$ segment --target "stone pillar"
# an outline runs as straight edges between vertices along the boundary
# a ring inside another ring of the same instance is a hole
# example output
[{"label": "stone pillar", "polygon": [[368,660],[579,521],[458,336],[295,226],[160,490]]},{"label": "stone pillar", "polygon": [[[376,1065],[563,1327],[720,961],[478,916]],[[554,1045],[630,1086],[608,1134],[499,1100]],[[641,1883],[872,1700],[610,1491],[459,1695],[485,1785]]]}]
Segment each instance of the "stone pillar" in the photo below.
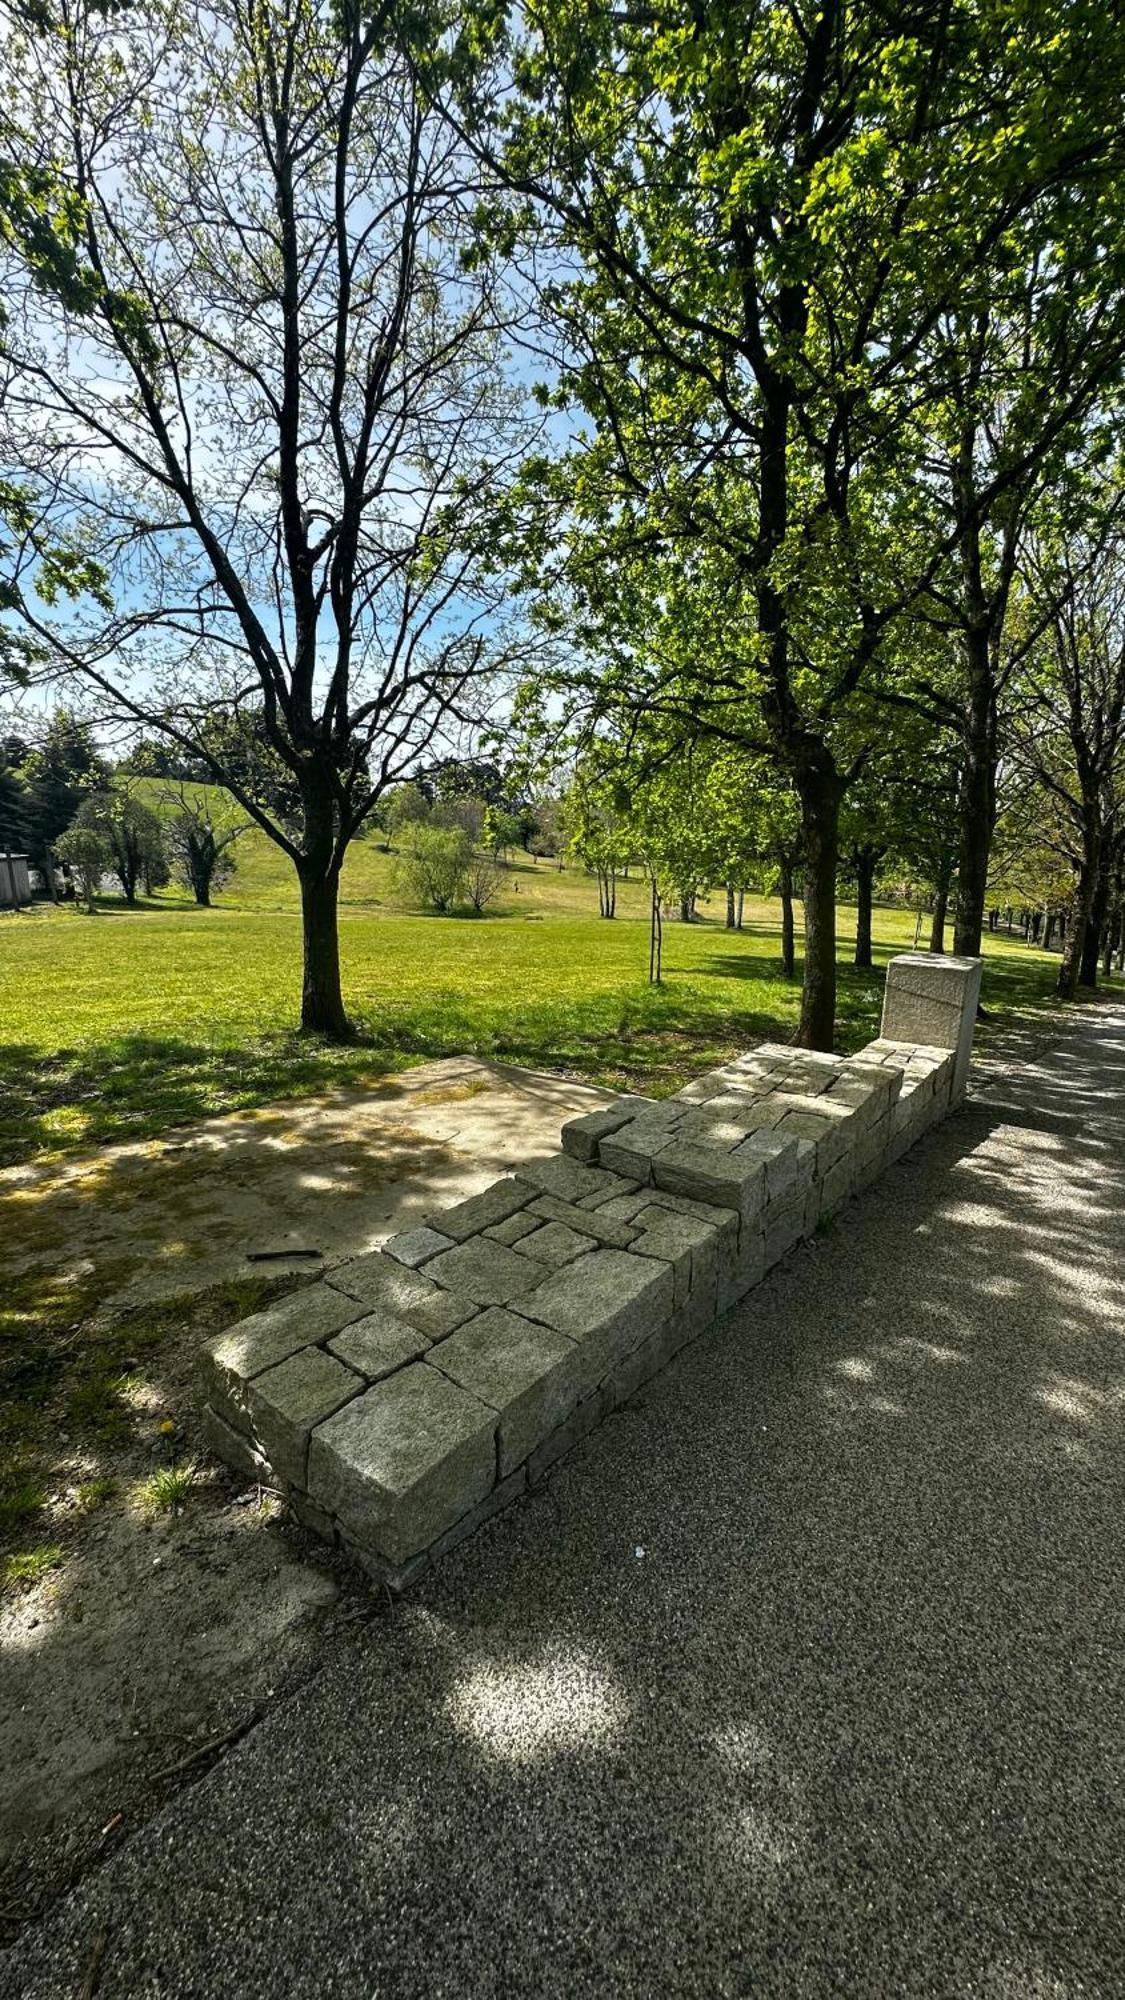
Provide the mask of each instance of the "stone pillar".
[{"label": "stone pillar", "polygon": [[950,1101],[954,1107],[963,1100],[967,1087],[973,1037],[981,983],[982,959],[923,953],[907,953],[893,958],[888,965],[880,1034],[884,1039],[954,1050],[956,1054]]}]

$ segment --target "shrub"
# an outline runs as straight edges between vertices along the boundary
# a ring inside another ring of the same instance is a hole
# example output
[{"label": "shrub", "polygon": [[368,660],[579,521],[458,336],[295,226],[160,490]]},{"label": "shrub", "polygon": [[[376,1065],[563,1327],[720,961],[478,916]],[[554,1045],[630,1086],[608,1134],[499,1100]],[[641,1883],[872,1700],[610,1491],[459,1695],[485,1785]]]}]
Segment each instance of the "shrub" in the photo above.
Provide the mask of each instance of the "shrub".
[{"label": "shrub", "polygon": [[107,839],[94,826],[75,824],[57,839],[54,850],[59,859],[71,869],[75,877],[79,896],[91,911],[103,876],[112,867],[112,853]]},{"label": "shrub", "polygon": [[439,913],[447,913],[464,895],[473,858],[471,841],[465,830],[418,824],[409,828],[395,865],[395,879],[398,892],[410,901],[423,903]]}]

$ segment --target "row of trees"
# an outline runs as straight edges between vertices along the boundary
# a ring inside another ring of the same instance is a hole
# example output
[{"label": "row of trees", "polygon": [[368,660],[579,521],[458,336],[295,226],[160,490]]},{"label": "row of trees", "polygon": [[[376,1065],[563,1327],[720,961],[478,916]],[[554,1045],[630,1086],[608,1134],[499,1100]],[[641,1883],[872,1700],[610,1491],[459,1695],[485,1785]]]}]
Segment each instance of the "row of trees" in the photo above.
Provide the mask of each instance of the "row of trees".
[{"label": "row of trees", "polygon": [[235,865],[234,843],[247,823],[240,814],[218,809],[213,797],[186,783],[167,781],[158,791],[159,812],[137,792],[132,763],[115,771],[98,750],[91,729],[66,710],[57,710],[47,723],[38,746],[14,735],[0,741],[0,849],[24,851],[54,896],[58,896],[57,862],[65,864],[77,882],[82,898],[90,908],[104,877],[114,875],[128,904],[164,885],[175,875],[204,907],[231,878]]},{"label": "row of trees", "polygon": [[[676,0],[640,10],[568,0],[507,10],[485,0],[342,8],[323,0],[221,0],[173,13],[142,0],[108,13],[84,0],[2,0],[25,89],[0,125],[0,228],[5,280],[3,460],[20,474],[3,512],[4,602],[31,671],[65,672],[220,782],[294,863],[303,896],[305,1026],[345,1034],[336,931],[338,877],[348,842],[419,769],[466,756],[484,723],[519,733],[534,767],[577,745],[599,783],[608,764],[657,855],[688,769],[730,788],[734,846],[799,873],[806,917],[801,1039],[829,1047],[834,1028],[837,888],[846,861],[863,904],[904,813],[939,899],[953,895],[955,948],[979,950],[998,825],[1021,778],[1031,810],[1023,848],[1068,846],[1079,867],[1066,979],[1113,895],[1120,763],[1111,684],[1089,661],[1114,656],[1125,319],[1125,24],[1088,0],[885,0],[857,5]],[[529,351],[543,380],[526,394]]]}]

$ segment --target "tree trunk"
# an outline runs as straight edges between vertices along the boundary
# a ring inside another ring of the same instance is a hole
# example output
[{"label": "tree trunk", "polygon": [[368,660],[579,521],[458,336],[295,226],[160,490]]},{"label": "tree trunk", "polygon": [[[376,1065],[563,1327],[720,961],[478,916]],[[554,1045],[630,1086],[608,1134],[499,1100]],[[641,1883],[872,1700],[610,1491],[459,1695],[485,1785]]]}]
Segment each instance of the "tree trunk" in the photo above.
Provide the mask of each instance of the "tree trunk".
[{"label": "tree trunk", "polygon": [[966,646],[969,688],[964,730],[960,788],[957,868],[958,872],[954,948],[957,955],[974,956],[980,953],[991,845],[995,822],[996,718],[987,632],[980,629],[967,635]]},{"label": "tree trunk", "polygon": [[651,880],[650,917],[650,943],[649,982],[653,984],[661,984],[662,974],[662,912],[658,886],[655,876]]},{"label": "tree trunk", "polygon": [[725,926],[729,931],[736,928],[735,905],[735,890],[733,884],[729,883],[726,886],[726,921]]},{"label": "tree trunk", "polygon": [[856,854],[857,892],[857,918],[855,955],[854,962],[857,968],[870,969],[872,965],[872,914],[874,878],[877,860],[877,850],[865,846]]},{"label": "tree trunk", "polygon": [[1071,923],[1066,926],[1064,951],[1056,988],[1059,998],[1074,999],[1082,969],[1086,937],[1098,884],[1100,856],[1100,829],[1088,821],[1083,830],[1083,858],[1075,897]]},{"label": "tree trunk", "polygon": [[740,933],[743,928],[744,898],[745,894],[744,890],[740,887],[737,896],[737,911],[736,928]]},{"label": "tree trunk", "polygon": [[836,985],[836,889],[839,811],[843,788],[829,753],[821,747],[819,755],[804,762],[794,778],[801,801],[803,849],[805,860],[805,942],[801,1016],[797,1039],[802,1047],[831,1052],[834,1038]]},{"label": "tree trunk", "polygon": [[301,1017],[301,1030],[340,1040],[348,1038],[351,1028],[343,1005],[340,975],[338,928],[338,870],[330,868],[325,874],[314,870],[306,864],[300,871],[303,936],[303,967]]},{"label": "tree trunk", "polygon": [[783,856],[779,867],[782,914],[781,929],[781,960],[783,977],[791,979],[795,978],[795,939],[793,899],[794,891],[792,866],[788,856]]},{"label": "tree trunk", "polygon": [[[943,954],[945,947],[945,934],[953,866],[953,853],[943,849],[935,878],[934,901],[929,949],[932,953]],[[996,928],[992,918],[996,913],[990,914],[990,928]]]},{"label": "tree trunk", "polygon": [[1106,922],[1110,890],[1109,869],[1103,865],[1099,865],[1097,881],[1093,893],[1080,962],[1079,985],[1096,990],[1102,935]]}]

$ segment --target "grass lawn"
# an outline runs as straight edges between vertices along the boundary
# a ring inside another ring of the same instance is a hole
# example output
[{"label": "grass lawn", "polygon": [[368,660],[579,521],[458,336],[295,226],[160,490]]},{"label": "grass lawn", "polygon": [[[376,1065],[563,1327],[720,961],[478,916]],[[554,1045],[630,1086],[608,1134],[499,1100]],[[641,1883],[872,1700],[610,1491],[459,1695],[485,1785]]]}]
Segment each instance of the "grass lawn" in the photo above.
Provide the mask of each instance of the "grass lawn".
[{"label": "grass lawn", "polygon": [[[108,900],[94,916],[48,908],[0,919],[0,1165],[154,1136],[169,1126],[343,1084],[358,1084],[420,1059],[469,1051],[661,1095],[729,1054],[766,1038],[789,1038],[799,1015],[799,985],[779,975],[779,905],[747,901],[744,931],[728,934],[722,896],[703,907],[703,921],[665,926],[664,984],[648,986],[646,891],[639,881],[620,885],[617,919],[598,919],[595,886],[579,873],[521,860],[506,875],[502,904],[485,918],[439,918],[403,909],[395,900],[391,861],[372,842],[355,849],[344,883],[341,942],[348,1003],[361,1037],[342,1050],[296,1035],[301,940],[292,872],[283,857],[259,834],[246,834],[232,890],[210,911],[171,891],[134,911]],[[32,1589],[85,1546],[87,1518],[132,1488],[144,1459],[144,1410],[178,1401],[168,1359],[295,1280],[249,1279],[237,1286],[165,1301],[159,1309],[108,1310],[120,1274],[110,1261],[71,1270],[46,1247],[43,1255],[21,1254],[20,1242],[0,1300],[0,1595]],[[862,1044],[877,1028],[885,959],[915,942],[915,919],[908,911],[876,912],[876,969],[858,973],[849,962],[854,942],[854,911],[842,911],[839,1045]],[[1007,938],[987,939],[985,1034],[1034,1009],[1049,1009],[1058,960]],[[22,1252],[33,1253],[37,1226],[32,1197],[24,1206]]]},{"label": "grass lawn", "polygon": [[[621,884],[615,922],[598,919],[594,884],[579,873],[525,860],[507,870],[502,901],[482,919],[412,914],[395,901],[391,859],[369,841],[355,846],[343,886],[341,926],[344,985],[361,1039],[341,1050],[296,1035],[301,946],[294,876],[285,857],[255,830],[238,842],[239,868],[229,892],[207,911],[169,890],[135,911],[108,900],[94,916],[44,908],[0,922],[0,1163],[122,1139],[146,1137],[202,1116],[368,1079],[421,1058],[468,1052],[660,1094],[754,1041],[793,1034],[800,988],[779,975],[779,904],[748,899],[743,933],[727,933],[718,896],[695,926],[665,925],[664,985],[648,986],[646,892],[640,881]],[[915,916],[892,908],[876,911],[876,969],[862,974],[849,964],[855,912],[842,910],[838,1041],[844,1049],[867,1040],[877,1024],[885,959],[914,943]],[[986,1003],[998,1022],[1030,1007],[1048,1006],[1058,960],[1002,937],[987,940]]]}]

